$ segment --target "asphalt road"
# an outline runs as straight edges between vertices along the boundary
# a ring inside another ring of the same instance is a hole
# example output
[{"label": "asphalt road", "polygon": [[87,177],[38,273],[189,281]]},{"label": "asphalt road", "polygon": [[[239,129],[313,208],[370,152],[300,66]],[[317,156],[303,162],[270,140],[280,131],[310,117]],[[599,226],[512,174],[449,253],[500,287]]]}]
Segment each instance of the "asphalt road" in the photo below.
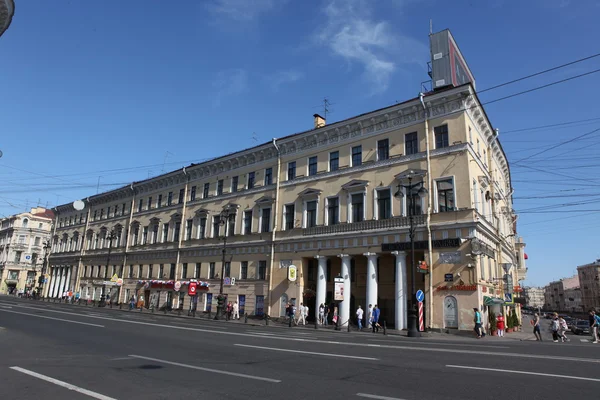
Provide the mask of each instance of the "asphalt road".
[{"label": "asphalt road", "polygon": [[414,339],[403,337],[272,326],[251,326],[235,323],[183,319],[138,313],[23,300],[0,296],[0,389],[6,398],[82,399],[355,399],[421,400],[448,399],[565,398],[574,394],[583,398],[597,398],[600,387],[600,346],[575,339],[568,343],[520,341],[487,337],[481,340],[443,336]]}]

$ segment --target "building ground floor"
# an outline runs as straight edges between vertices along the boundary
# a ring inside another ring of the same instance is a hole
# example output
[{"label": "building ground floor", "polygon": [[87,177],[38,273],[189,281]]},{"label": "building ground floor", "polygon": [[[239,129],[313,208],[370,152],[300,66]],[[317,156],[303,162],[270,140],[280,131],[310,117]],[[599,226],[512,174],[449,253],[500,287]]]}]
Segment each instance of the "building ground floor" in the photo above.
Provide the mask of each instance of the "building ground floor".
[{"label": "building ground floor", "polygon": [[0,269],[0,293],[5,294],[9,294],[26,293],[34,291],[37,287],[39,278],[41,273],[40,269],[32,269],[31,266],[13,266]]}]

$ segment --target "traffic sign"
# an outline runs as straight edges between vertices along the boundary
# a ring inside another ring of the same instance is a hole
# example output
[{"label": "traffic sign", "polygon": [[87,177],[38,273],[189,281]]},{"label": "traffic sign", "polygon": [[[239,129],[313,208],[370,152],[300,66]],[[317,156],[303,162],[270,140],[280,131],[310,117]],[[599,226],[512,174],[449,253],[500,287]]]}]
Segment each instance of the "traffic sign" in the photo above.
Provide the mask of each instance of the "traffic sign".
[{"label": "traffic sign", "polygon": [[117,274],[115,273],[112,277],[110,281],[113,282],[115,282],[116,283],[119,278]]},{"label": "traffic sign", "polygon": [[180,291],[181,287],[181,285],[182,285],[180,281],[176,281],[174,284],[174,290],[176,291]]},{"label": "traffic sign", "polygon": [[422,302],[424,299],[424,292],[422,290],[418,290],[416,293],[416,298],[418,302]]},{"label": "traffic sign", "polygon": [[197,292],[197,283],[195,282],[190,282],[188,286],[188,295],[191,296],[196,296]]},{"label": "traffic sign", "polygon": [[505,293],[504,296],[505,303],[513,303],[513,294],[511,293]]}]

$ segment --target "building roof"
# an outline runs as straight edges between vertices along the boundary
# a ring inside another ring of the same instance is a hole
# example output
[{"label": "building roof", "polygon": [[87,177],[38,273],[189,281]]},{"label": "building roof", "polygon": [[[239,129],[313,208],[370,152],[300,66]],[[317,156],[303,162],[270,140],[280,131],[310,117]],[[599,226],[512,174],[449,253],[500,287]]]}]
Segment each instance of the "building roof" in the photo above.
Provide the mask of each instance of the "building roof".
[{"label": "building roof", "polygon": [[14,0],[0,0],[0,37],[7,30],[11,23],[14,15],[15,7]]},{"label": "building roof", "polygon": [[53,211],[49,209],[46,209],[42,212],[33,213],[32,215],[36,217],[40,217],[44,218],[53,219],[55,215]]}]

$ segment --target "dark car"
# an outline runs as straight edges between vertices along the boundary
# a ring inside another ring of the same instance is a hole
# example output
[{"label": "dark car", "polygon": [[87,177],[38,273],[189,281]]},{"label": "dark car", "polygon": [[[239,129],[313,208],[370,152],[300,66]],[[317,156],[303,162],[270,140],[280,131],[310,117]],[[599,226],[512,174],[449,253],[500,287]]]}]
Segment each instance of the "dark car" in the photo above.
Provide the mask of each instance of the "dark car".
[{"label": "dark car", "polygon": [[571,326],[571,331],[575,334],[577,335],[582,334],[589,334],[590,332],[590,326],[589,321],[585,320],[577,320],[574,325]]}]

